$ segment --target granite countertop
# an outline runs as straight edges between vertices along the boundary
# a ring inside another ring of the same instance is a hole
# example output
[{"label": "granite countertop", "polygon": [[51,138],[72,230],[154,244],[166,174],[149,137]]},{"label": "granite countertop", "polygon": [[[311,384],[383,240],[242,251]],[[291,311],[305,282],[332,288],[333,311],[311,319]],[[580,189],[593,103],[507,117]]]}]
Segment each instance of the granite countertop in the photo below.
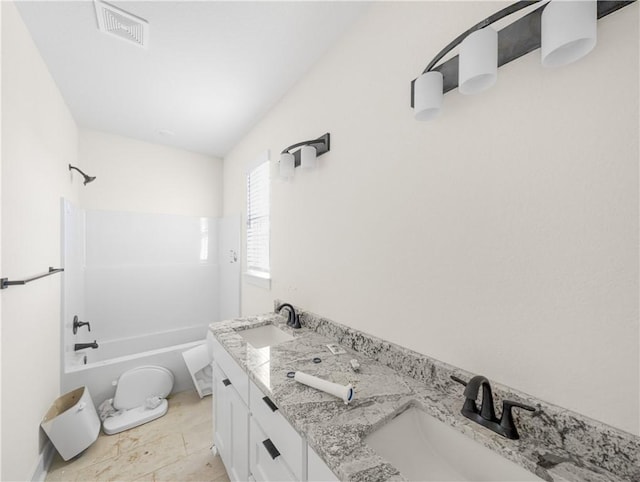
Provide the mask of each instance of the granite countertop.
[{"label": "granite countertop", "polygon": [[[325,345],[337,341],[307,326],[297,330],[289,328],[284,317],[272,313],[210,324],[210,329],[215,337],[260,389],[273,400],[283,415],[341,480],[362,481],[406,480],[396,468],[363,442],[363,438],[411,406],[417,407],[547,481],[611,481],[636,480],[635,475],[619,477],[554,444],[528,436],[526,423],[519,426],[521,436],[520,440],[509,440],[470,421],[459,413],[464,399],[461,386],[445,379],[429,384],[392,368],[344,345],[345,354],[333,355]],[[299,383],[285,375],[291,371],[300,371],[343,385],[351,383],[355,391],[354,400],[348,405],[338,398]],[[292,335],[295,339],[258,350],[246,342],[237,332],[270,323]],[[354,372],[348,362],[355,358],[360,362],[360,372]],[[322,359],[320,363],[313,363],[314,356]],[[519,419],[525,423],[526,414]]]}]

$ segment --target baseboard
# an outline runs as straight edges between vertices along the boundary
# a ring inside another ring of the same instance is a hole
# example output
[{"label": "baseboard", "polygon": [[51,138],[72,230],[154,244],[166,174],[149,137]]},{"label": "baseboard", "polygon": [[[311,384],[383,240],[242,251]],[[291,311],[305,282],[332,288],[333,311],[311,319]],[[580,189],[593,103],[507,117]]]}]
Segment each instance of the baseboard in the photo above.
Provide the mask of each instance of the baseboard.
[{"label": "baseboard", "polygon": [[30,481],[34,482],[44,482],[49,469],[56,451],[54,445],[48,439],[42,451],[39,456],[37,463]]}]

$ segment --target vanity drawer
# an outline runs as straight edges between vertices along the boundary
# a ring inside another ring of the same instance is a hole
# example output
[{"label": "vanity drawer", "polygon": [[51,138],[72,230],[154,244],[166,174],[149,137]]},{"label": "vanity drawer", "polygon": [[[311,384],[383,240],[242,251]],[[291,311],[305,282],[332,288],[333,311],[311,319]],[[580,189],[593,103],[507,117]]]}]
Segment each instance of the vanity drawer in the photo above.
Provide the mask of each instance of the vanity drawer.
[{"label": "vanity drawer", "polygon": [[305,463],[306,459],[306,443],[289,423],[280,413],[275,404],[267,397],[262,392],[254,383],[250,381],[250,411],[254,421],[255,419],[268,438],[270,438],[293,473],[298,480],[303,480],[303,475],[306,471]]},{"label": "vanity drawer", "polygon": [[214,360],[227,377],[238,393],[247,406],[249,403],[249,381],[248,376],[240,366],[217,340],[213,338],[212,343]]},{"label": "vanity drawer", "polygon": [[294,481],[303,479],[293,474],[280,452],[280,447],[264,433],[253,417],[251,418],[250,429],[250,471],[256,481],[260,482],[279,481]]}]

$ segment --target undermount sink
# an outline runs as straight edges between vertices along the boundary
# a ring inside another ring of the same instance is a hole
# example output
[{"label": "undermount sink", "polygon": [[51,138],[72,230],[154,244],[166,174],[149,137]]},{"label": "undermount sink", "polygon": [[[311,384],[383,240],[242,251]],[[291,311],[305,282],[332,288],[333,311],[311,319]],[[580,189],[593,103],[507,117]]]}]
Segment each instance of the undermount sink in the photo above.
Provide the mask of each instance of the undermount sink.
[{"label": "undermount sink", "polygon": [[538,481],[542,480],[530,472],[498,454],[417,408],[411,407],[366,437],[364,441],[382,457],[392,464],[409,480],[422,481]]},{"label": "undermount sink", "polygon": [[245,341],[257,349],[275,345],[291,340],[295,337],[274,326],[275,325],[267,325],[261,326],[237,332]]}]

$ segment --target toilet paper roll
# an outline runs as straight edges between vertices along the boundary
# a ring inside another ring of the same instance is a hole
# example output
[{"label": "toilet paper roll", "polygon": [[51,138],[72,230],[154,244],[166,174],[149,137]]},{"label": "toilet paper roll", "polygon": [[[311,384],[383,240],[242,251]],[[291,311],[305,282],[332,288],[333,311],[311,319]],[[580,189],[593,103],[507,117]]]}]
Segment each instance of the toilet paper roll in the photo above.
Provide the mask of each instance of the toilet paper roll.
[{"label": "toilet paper roll", "polygon": [[346,386],[324,380],[314,376],[299,371],[295,373],[294,379],[300,383],[307,385],[335,396],[343,400],[347,404],[354,399],[354,391],[352,385],[350,384]]}]

